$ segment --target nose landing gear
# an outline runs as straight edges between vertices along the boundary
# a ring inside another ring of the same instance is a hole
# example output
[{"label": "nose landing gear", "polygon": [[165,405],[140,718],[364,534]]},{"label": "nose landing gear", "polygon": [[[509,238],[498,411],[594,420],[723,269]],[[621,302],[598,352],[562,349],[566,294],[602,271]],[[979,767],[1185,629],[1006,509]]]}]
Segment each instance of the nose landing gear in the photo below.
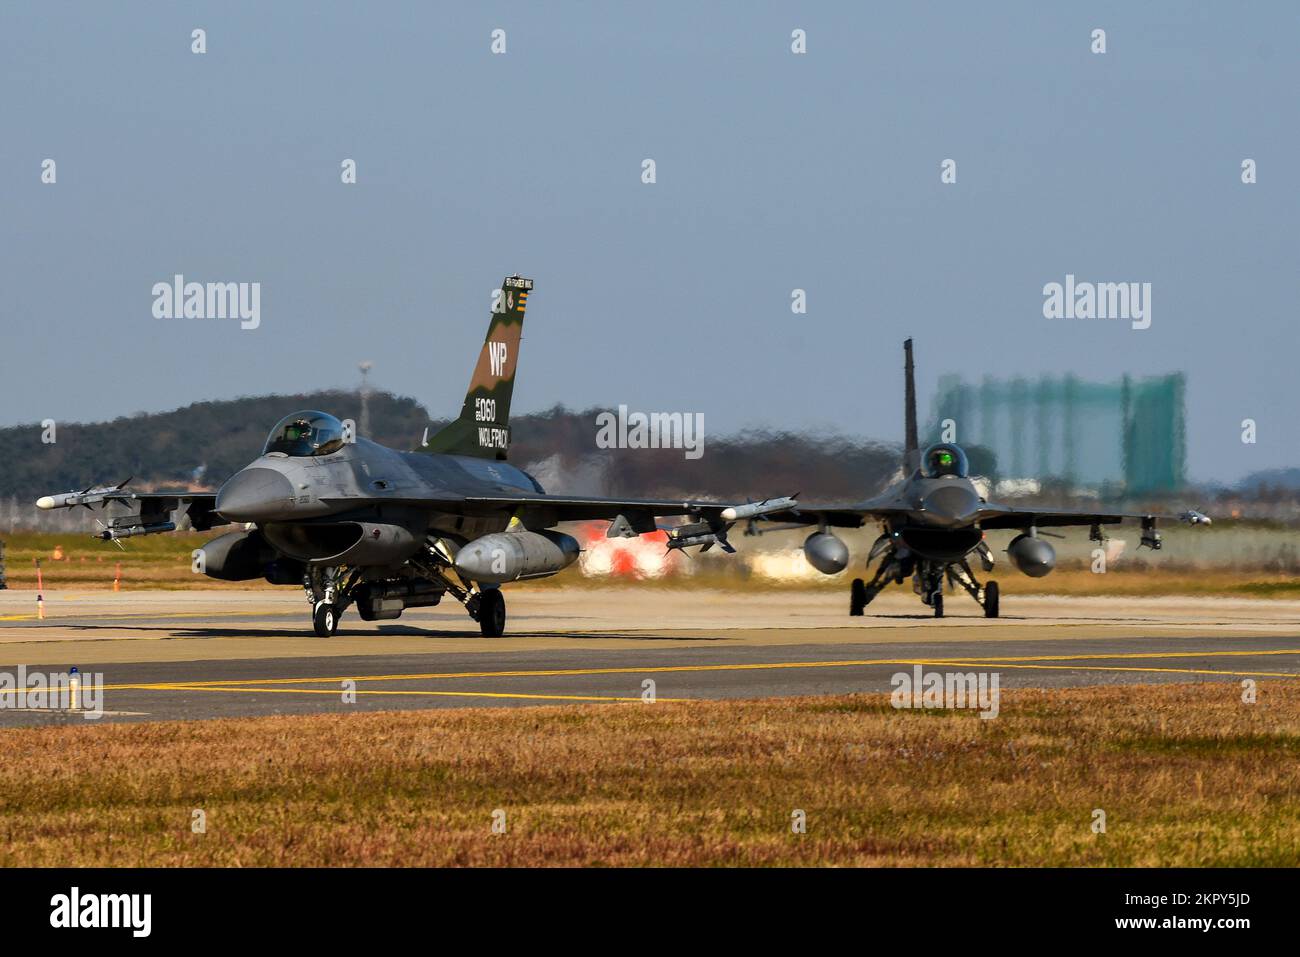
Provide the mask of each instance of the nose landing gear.
[{"label": "nose landing gear", "polygon": [[316,604],[313,613],[313,625],[315,634],[319,637],[332,637],[337,631],[340,610],[335,605],[322,601]]},{"label": "nose landing gear", "polygon": [[312,609],[313,631],[317,637],[330,637],[336,634],[341,616],[351,601],[352,590],[359,576],[355,570],[349,575],[340,567],[309,567],[303,578],[303,587]]}]

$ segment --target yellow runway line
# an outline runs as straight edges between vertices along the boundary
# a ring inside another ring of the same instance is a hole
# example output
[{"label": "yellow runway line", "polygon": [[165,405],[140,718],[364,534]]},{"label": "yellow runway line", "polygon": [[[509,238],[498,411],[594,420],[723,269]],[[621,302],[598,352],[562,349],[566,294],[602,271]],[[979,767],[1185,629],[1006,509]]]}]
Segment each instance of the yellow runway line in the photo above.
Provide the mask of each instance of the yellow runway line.
[{"label": "yellow runway line", "polygon": [[[640,696],[630,697],[590,695],[576,695],[490,692],[414,690],[378,690],[357,690],[348,693],[363,695],[392,695],[415,696],[490,698],[497,699],[521,699],[609,702],[644,702]],[[146,690],[162,690],[257,693],[313,694],[340,696],[344,693],[340,689],[278,688],[256,687],[205,687],[198,685],[184,685],[173,688],[162,686],[152,687]],[[692,700],[686,699],[656,697],[656,702],[676,702]]]},{"label": "yellow runway line", "polygon": [[1300,655],[1300,649],[1253,650],[1141,652],[1103,653],[1091,654],[1019,656],[1011,656],[987,658],[950,658],[944,660],[982,662],[1006,661],[1021,662],[1046,661],[1102,660],[1146,659],[1201,657],[1239,657],[1285,655]]},{"label": "yellow runway line", "polygon": [[858,667],[892,665],[941,665],[960,666],[983,665],[1048,670],[1099,670],[1277,677],[1300,677],[1290,673],[1242,672],[1199,669],[1171,669],[1092,665],[1052,665],[1047,662],[1236,657],[1253,656],[1300,655],[1300,649],[1258,651],[1162,652],[1043,656],[1004,656],[985,658],[912,658],[683,665],[661,666],[434,673],[316,677],[204,680],[105,685],[103,690],[124,690],[245,689],[250,685],[338,684],[344,681],[362,682],[527,677],[568,677],[625,674],[712,672]]},{"label": "yellow runway line", "polygon": [[[992,662],[992,666],[996,668],[1042,670],[1075,670],[1129,672],[1156,674],[1160,673],[1283,678],[1300,678],[1300,673],[1284,673],[1237,671],[1230,670],[1165,668],[1124,666],[1076,665],[1021,664]],[[936,660],[916,663],[922,664],[960,667],[967,666],[969,662]]]},{"label": "yellow runway line", "polygon": [[564,677],[629,674],[770,670],[867,666],[880,665],[925,664],[928,660],[910,659],[874,659],[838,661],[761,663],[738,663],[732,664],[559,669],[482,672],[431,673],[285,678],[196,680],[150,684],[142,683],[104,686],[104,690],[148,690],[158,688],[170,690],[199,686],[210,688],[221,686],[239,687],[250,684],[297,684],[338,683],[347,680],[360,682],[422,680],[442,680],[476,678],[545,677]]}]

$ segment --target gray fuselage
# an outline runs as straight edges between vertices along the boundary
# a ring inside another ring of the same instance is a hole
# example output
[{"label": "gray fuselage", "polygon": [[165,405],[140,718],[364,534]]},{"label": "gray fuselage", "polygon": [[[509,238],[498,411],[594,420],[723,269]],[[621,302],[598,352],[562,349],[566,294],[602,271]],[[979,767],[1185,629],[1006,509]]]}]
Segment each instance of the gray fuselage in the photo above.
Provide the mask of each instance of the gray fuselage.
[{"label": "gray fuselage", "polygon": [[217,497],[215,510],[231,521],[285,524],[380,514],[387,507],[416,508],[428,514],[428,529],[466,539],[503,529],[510,519],[498,510],[478,515],[438,511],[437,503],[510,493],[542,493],[542,488],[529,474],[503,461],[448,454],[431,455],[393,450],[362,437],[329,454],[316,456],[290,456],[278,451],[261,455],[224,484]]}]

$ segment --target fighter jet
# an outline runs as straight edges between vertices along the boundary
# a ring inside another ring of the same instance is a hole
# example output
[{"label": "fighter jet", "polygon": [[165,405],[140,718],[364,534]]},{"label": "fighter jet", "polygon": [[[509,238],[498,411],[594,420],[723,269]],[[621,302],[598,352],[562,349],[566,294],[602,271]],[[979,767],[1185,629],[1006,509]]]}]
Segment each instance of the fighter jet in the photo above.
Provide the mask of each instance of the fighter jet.
[{"label": "fighter jet", "polygon": [[354,603],[363,621],[397,619],[407,608],[437,605],[448,594],[461,603],[486,637],[502,636],[507,620],[501,584],[553,575],[573,563],[581,551],[577,540],[552,528],[563,521],[610,520],[607,537],[631,537],[657,530],[656,518],[687,515],[695,521],[672,529],[669,548],[729,546],[726,533],[738,519],[753,520],[794,504],[789,497],[748,504],[549,496],[532,476],[507,462],[510,439],[509,413],[525,311],[535,283],[515,275],[503,281],[459,417],[409,451],[393,450],[357,434],[353,424],[321,411],[296,411],[273,426],[260,456],[229,479],[217,492],[129,492],[124,483],[43,497],[36,504],[41,509],[125,505],[137,511],[112,518],[97,537],[111,540],[188,528],[202,531],[234,522],[244,525],[195,549],[193,570],[226,582],[264,578],[274,584],[301,584],[311,606],[314,631],[321,638],[335,634],[342,613]]},{"label": "fighter jet", "polygon": [[[783,525],[747,528],[747,534],[813,525],[819,527],[804,543],[805,557],[819,571],[827,575],[842,572],[850,562],[849,549],[829,528],[856,528],[874,520],[882,531],[867,555],[866,567],[879,560],[870,582],[855,577],[850,588],[850,616],[862,616],[866,607],[887,585],[911,578],[913,589],[938,618],[944,616],[944,583],[963,588],[982,608],[987,618],[999,617],[999,586],[995,580],[980,584],[971,568],[971,559],[977,558],[984,572],[991,572],[996,562],[984,534],[991,529],[1020,529],[1006,550],[1011,562],[1019,571],[1033,578],[1048,575],[1055,567],[1055,552],[1042,528],[1089,525],[1091,541],[1105,542],[1103,526],[1134,520],[1141,521],[1141,547],[1162,548],[1157,515],[1018,508],[987,501],[970,478],[968,459],[961,447],[952,443],[935,444],[921,453],[918,444],[912,339],[905,340],[905,445],[902,480],[875,498],[846,505],[803,505],[764,514],[764,519]],[[1190,509],[1177,517],[1192,525],[1211,524],[1208,517]]]}]

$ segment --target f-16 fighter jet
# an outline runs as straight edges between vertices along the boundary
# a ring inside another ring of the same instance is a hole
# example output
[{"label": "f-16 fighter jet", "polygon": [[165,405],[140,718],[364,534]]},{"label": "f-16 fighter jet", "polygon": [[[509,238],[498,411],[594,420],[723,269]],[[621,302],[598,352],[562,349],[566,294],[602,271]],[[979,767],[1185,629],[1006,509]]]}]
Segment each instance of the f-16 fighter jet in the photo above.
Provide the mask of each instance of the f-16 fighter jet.
[{"label": "f-16 fighter jet", "polygon": [[323,411],[297,411],[273,427],[261,455],[215,492],[131,492],[125,483],[40,498],[40,509],[119,504],[137,511],[113,518],[98,536],[107,540],[175,530],[180,524],[200,531],[234,522],[245,526],[210,541],[194,553],[194,569],[218,580],[237,581],[265,578],[273,584],[302,584],[310,603],[315,633],[323,638],[336,632],[341,614],[354,603],[362,620],[397,619],[406,608],[436,605],[448,594],[462,603],[485,637],[502,636],[507,619],[501,584],[553,575],[574,562],[581,549],[576,539],[552,528],[565,521],[609,520],[608,537],[632,537],[656,530],[659,516],[689,516],[693,521],[677,527],[670,548],[719,545],[728,552],[727,532],[737,519],[751,520],[794,503],[788,498],[753,504],[549,496],[532,476],[507,462],[510,440],[509,413],[524,316],[534,282],[514,275],[503,282],[459,418],[409,451],[392,450],[356,434],[351,425]]},{"label": "f-16 fighter jet", "polygon": [[[971,560],[977,558],[986,573],[994,568],[994,557],[983,533],[991,529],[1020,529],[1006,550],[1011,562],[1021,573],[1042,578],[1055,568],[1055,550],[1042,536],[1044,527],[1089,526],[1091,541],[1104,542],[1103,526],[1131,520],[1141,521],[1141,546],[1160,549],[1163,541],[1155,523],[1164,516],[1011,507],[985,500],[970,478],[967,455],[957,444],[941,443],[920,452],[918,445],[912,340],[905,340],[905,448],[902,481],[875,498],[851,504],[822,506],[800,504],[790,510],[764,511],[764,519],[787,524],[766,530],[817,525],[819,529],[805,540],[804,553],[811,565],[824,574],[838,574],[849,565],[849,548],[829,527],[856,528],[874,520],[882,529],[865,562],[879,561],[870,582],[857,577],[851,584],[850,615],[859,617],[876,595],[891,583],[901,584],[910,577],[914,590],[939,618],[944,614],[943,584],[960,585],[982,608],[987,618],[999,616],[999,584],[994,580],[980,585],[971,569]],[[1192,525],[1211,524],[1208,516],[1188,510],[1177,517]],[[746,534],[761,533],[752,526]]]}]

